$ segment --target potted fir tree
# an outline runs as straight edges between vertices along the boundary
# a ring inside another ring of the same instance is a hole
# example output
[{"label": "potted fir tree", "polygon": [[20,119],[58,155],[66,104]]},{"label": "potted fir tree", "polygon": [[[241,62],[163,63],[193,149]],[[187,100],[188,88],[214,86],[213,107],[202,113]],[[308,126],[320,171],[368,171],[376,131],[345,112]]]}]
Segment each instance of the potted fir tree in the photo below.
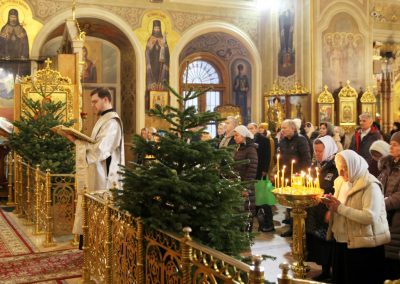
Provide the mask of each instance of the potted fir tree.
[{"label": "potted fir tree", "polygon": [[65,121],[65,103],[61,101],[54,102],[51,98],[51,93],[45,94],[38,91],[41,99],[35,100],[29,97],[23,97],[23,103],[25,107],[22,111],[21,118],[12,124],[19,129],[10,135],[10,147],[33,166],[40,165],[40,169],[44,171],[48,169],[53,173],[62,174],[73,172],[75,164],[74,145],[66,139],[50,130],[53,127],[62,124],[68,127],[74,125],[74,120]]},{"label": "potted fir tree", "polygon": [[121,209],[127,210],[134,216],[140,216],[146,226],[174,232],[180,234],[185,226],[191,227],[193,237],[202,243],[232,256],[237,256],[242,252],[250,248],[252,238],[251,234],[242,231],[248,219],[248,212],[243,212],[243,205],[244,201],[241,195],[245,185],[240,180],[234,173],[232,167],[234,163],[232,149],[218,149],[213,140],[203,142],[200,138],[205,128],[209,123],[221,121],[218,113],[208,111],[199,113],[194,106],[187,107],[187,102],[204,94],[207,90],[186,92],[183,96],[168,86],[169,90],[177,99],[180,107],[164,106],[156,105],[156,108],[149,111],[149,115],[165,120],[171,125],[170,130],[159,136],[158,142],[148,141],[138,135],[133,136],[133,151],[139,157],[152,157],[142,163],[133,162],[122,169],[124,189],[116,194],[116,200]]}]

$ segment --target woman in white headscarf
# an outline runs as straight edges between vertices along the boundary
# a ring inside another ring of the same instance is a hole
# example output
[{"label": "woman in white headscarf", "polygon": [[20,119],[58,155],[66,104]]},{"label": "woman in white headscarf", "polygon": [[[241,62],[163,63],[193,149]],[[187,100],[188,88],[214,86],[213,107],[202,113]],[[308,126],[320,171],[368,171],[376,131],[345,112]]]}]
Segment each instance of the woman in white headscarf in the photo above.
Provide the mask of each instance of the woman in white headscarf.
[{"label": "woman in white headscarf", "polygon": [[[233,136],[234,140],[237,145],[237,150],[234,155],[234,160],[237,161],[248,160],[250,163],[242,163],[235,165],[235,170],[239,175],[242,181],[252,181],[256,179],[257,170],[258,162],[258,158],[256,146],[253,140],[254,136],[245,126],[241,125],[234,128],[233,132]],[[253,218],[256,214],[255,201],[255,194],[254,185],[248,185],[247,191],[243,192],[243,197],[245,198],[245,202],[244,206],[246,211],[249,212],[249,221],[246,226],[245,230],[251,232],[253,225]]]},{"label": "woman in white headscarf", "polygon": [[384,283],[384,245],[390,241],[390,234],[386,214],[385,204],[380,182],[368,172],[368,165],[365,159],[352,150],[344,150],[336,155],[335,161],[339,176],[334,183],[335,193],[324,195],[323,201],[328,207],[331,213],[328,232],[328,240],[333,236],[335,241],[334,245],[333,270],[333,283],[347,284],[366,283]]},{"label": "woman in white headscarf", "polygon": [[[306,236],[307,246],[307,261],[312,261],[322,266],[322,273],[313,279],[315,280],[325,282],[329,282],[331,275],[332,258],[333,246],[331,241],[326,241],[326,235],[328,227],[329,217],[329,213],[327,207],[321,203],[316,206],[312,207],[307,210],[306,228],[307,238]],[[339,176],[336,168],[334,159],[338,149],[334,139],[328,135],[316,139],[314,142],[314,153],[316,161],[316,165],[319,173],[318,175],[320,186],[324,191],[325,194],[334,193],[334,187],[333,189],[334,180]]]}]

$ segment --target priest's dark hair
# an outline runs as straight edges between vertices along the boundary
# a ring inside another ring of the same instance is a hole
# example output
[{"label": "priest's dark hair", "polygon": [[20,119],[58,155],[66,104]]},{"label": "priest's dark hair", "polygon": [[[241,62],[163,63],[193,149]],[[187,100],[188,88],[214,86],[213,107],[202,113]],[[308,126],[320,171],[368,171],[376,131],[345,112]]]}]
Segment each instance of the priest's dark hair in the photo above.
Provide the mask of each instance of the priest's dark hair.
[{"label": "priest's dark hair", "polygon": [[103,98],[107,97],[111,104],[112,100],[112,98],[110,90],[107,88],[100,87],[95,89],[90,93],[90,96],[97,94],[99,98]]}]

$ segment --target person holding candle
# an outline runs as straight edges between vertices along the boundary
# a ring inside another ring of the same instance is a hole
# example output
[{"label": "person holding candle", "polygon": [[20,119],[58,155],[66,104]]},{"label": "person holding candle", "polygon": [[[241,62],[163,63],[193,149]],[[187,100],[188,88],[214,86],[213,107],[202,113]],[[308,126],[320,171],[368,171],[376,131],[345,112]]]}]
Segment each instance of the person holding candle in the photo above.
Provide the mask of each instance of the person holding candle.
[{"label": "person holding candle", "polygon": [[[298,133],[296,124],[292,119],[288,119],[283,122],[281,128],[282,128],[281,132],[283,137],[279,143],[279,160],[280,168],[277,169],[282,171],[285,164],[285,173],[279,173],[281,174],[277,177],[282,179],[282,175],[288,177],[290,173],[292,160],[296,160],[293,164],[293,169],[294,173],[300,173],[302,170],[305,171],[311,166],[311,159],[310,148],[306,139],[304,136]],[[288,231],[282,233],[281,236],[284,237],[290,237],[292,234],[292,226],[290,218],[288,224],[289,222],[290,227]]]},{"label": "person holding candle", "polygon": [[327,240],[334,239],[332,274],[332,283],[349,284],[366,283],[373,284],[377,283],[381,284],[384,280],[384,270],[385,256],[384,245],[390,243],[390,233],[388,224],[384,197],[379,180],[369,173],[368,164],[363,157],[351,150],[345,150],[335,155],[335,161],[339,176],[334,182],[335,194],[325,194],[323,200],[331,213],[327,235]]},{"label": "person holding candle", "polygon": [[[313,279],[317,281],[328,282],[331,277],[332,255],[333,247],[332,242],[326,240],[326,233],[328,228],[329,214],[327,207],[322,203],[317,204],[319,205],[307,209],[306,226],[306,235],[307,261],[312,261],[322,266],[322,273]],[[325,194],[334,193],[334,181],[338,176],[338,174],[334,160],[336,154],[338,149],[336,143],[332,137],[328,135],[322,137],[318,138],[314,141],[314,152],[316,163],[313,168],[313,169],[318,180],[319,181],[313,184],[322,188]]]}]

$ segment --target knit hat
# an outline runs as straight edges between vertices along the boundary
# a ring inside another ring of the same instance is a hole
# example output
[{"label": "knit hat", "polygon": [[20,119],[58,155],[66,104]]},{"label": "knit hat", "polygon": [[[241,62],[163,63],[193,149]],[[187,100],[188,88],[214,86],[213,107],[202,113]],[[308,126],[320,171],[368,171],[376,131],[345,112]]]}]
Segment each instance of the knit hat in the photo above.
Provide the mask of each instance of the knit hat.
[{"label": "knit hat", "polygon": [[236,132],[242,136],[248,138],[246,137],[253,139],[254,137],[254,136],[244,125],[240,125],[234,128],[235,133]]},{"label": "knit hat", "polygon": [[6,119],[2,117],[0,117],[0,129],[1,129],[7,132],[8,133],[12,133],[13,129],[13,124]]},{"label": "knit hat", "polygon": [[390,141],[395,141],[400,144],[400,132],[395,132],[391,137]]},{"label": "knit hat", "polygon": [[371,151],[375,151],[381,154],[382,156],[383,157],[388,156],[390,151],[390,145],[386,142],[382,140],[378,140],[374,142],[373,142],[371,146],[370,147],[369,151],[372,155]]}]

